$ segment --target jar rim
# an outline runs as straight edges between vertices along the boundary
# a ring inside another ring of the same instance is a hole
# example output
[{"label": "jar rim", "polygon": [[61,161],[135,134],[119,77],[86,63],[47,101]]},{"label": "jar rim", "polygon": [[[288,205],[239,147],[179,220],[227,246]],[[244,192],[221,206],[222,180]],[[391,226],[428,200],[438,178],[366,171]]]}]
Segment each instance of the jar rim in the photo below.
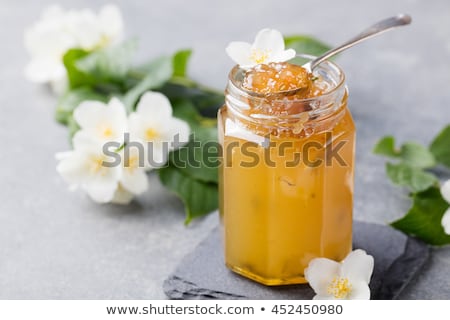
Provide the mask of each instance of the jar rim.
[{"label": "jar rim", "polygon": [[[326,60],[319,65],[313,70],[313,74],[328,78],[331,86],[330,89],[319,95],[310,98],[292,99],[286,99],[286,97],[275,98],[269,95],[263,95],[242,89],[237,83],[239,76],[243,77],[245,69],[241,68],[237,65],[233,67],[229,74],[228,85],[226,91],[226,100],[227,104],[238,112],[249,108],[248,103],[250,100],[253,105],[293,104],[300,104],[309,105],[312,109],[300,111],[298,113],[270,115],[265,113],[253,113],[251,118],[268,119],[291,119],[300,118],[307,113],[310,119],[319,119],[335,111],[340,108],[342,99],[346,96],[348,91],[345,82],[345,75],[342,69],[338,65],[333,62]],[[315,56],[304,54],[298,54],[295,56],[309,60],[313,60]]]},{"label": "jar rim", "polygon": [[[313,97],[307,98],[303,98],[291,100],[291,102],[308,102],[316,100],[319,98],[329,96],[333,94],[345,84],[345,75],[341,67],[335,63],[329,60],[325,60],[319,65],[314,69],[317,70],[324,69],[337,71],[339,75],[339,79],[337,83],[330,89],[319,95]],[[228,76],[229,84],[231,84],[235,90],[239,91],[239,94],[245,97],[253,99],[266,99],[269,95],[262,94],[255,92],[250,91],[240,88],[236,83],[235,77],[238,72],[246,69],[239,68],[239,65],[235,65],[231,70]],[[296,54],[296,58],[302,58],[307,59],[311,61],[315,59],[317,56],[306,54]],[[278,102],[283,101],[284,97],[279,99],[271,99],[271,101]]]}]

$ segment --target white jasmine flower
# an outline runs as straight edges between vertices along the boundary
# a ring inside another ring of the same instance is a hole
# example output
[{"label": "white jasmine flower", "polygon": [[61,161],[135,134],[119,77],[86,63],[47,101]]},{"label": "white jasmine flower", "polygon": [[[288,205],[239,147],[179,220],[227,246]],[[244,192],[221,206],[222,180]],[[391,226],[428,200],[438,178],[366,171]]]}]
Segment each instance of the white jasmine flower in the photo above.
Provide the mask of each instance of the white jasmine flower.
[{"label": "white jasmine flower", "polygon": [[287,61],[295,57],[296,53],[294,49],[289,49],[285,50],[285,45],[283,36],[279,31],[272,29],[262,29],[257,35],[253,44],[245,42],[232,42],[227,46],[226,51],[230,58],[242,68],[249,68],[259,64],[267,64],[271,62],[282,62]]},{"label": "white jasmine flower", "polygon": [[117,6],[111,5],[105,5],[97,15],[89,9],[75,10],[64,10],[57,6],[53,6],[45,9],[39,21],[25,31],[24,41],[25,46],[31,57],[31,60],[25,70],[25,75],[31,82],[46,83],[51,83],[53,88],[61,90],[65,88],[66,74],[62,59],[67,50],[71,48],[80,48],[90,51],[95,49],[104,47],[119,41],[123,34],[123,21],[120,11]]},{"label": "white jasmine flower", "polygon": [[124,139],[124,134],[128,129],[128,122],[125,107],[121,101],[116,98],[112,98],[108,104],[98,101],[84,101],[75,109],[73,115],[81,130],[76,133],[77,136],[83,136],[83,139],[92,139],[100,142],[106,142],[113,141],[122,143]]},{"label": "white jasmine flower", "polygon": [[73,10],[69,10],[66,15],[68,32],[74,37],[80,48],[89,51],[107,46],[117,42],[122,39],[123,33],[123,20],[119,8],[114,5],[105,5],[99,11],[98,15],[89,9],[84,9],[77,11]]},{"label": "white jasmine flower", "polygon": [[129,115],[129,119],[130,137],[132,141],[142,141],[146,147],[151,142],[150,150],[146,149],[147,156],[151,155],[151,157],[146,158],[146,162],[152,167],[162,166],[165,162],[168,152],[180,147],[188,142],[190,131],[189,125],[184,121],[172,116],[172,107],[167,97],[160,93],[148,91],[142,96],[137,106],[136,111]]},{"label": "white jasmine flower", "polygon": [[[146,172],[156,167],[162,166],[167,160],[168,152],[187,143],[189,136],[189,127],[187,123],[172,116],[172,108],[169,101],[163,94],[155,92],[146,92],[138,103],[137,110],[127,118],[125,107],[121,101],[114,97],[107,104],[99,101],[83,101],[74,111],[74,119],[80,127],[73,140],[74,150],[56,155],[60,162],[56,169],[73,188],[83,188],[95,202],[109,202],[124,204],[129,203],[135,195],[141,194],[148,189],[148,178]],[[116,150],[104,145],[109,142],[116,142],[117,146]],[[123,139],[130,128],[130,141]],[[151,149],[147,148],[147,142],[151,142]],[[150,150],[153,159],[148,159]]]},{"label": "white jasmine flower", "polygon": [[[148,178],[146,172],[150,169],[149,165],[145,163],[145,153],[141,153],[137,148],[129,148],[125,146],[121,153],[122,175],[120,181],[120,186],[126,191],[134,195],[138,195],[142,193],[148,189]],[[121,195],[124,195],[123,191]]]},{"label": "white jasmine flower", "polygon": [[[74,135],[74,150],[66,155],[66,160],[61,162],[57,171],[72,185],[81,186],[96,202],[110,202],[124,204],[129,203],[135,195],[141,194],[148,189],[148,182],[146,172],[150,167],[144,162],[145,158],[144,146],[141,142],[142,150],[125,147],[113,157],[107,157],[103,149],[106,142],[117,142],[117,149],[124,143],[124,135],[128,130],[128,120],[125,107],[121,101],[113,97],[108,104],[97,101],[83,101],[74,111],[74,118],[81,129]],[[97,192],[101,192],[101,196],[92,193],[92,180],[87,173],[97,173],[101,176],[107,175],[112,172],[116,173],[115,180],[111,179],[102,187],[93,187]],[[118,159],[114,169],[101,165],[102,161],[113,162],[115,158]]]},{"label": "white jasmine flower", "polygon": [[116,192],[123,170],[121,166],[108,167],[104,165],[104,162],[114,162],[113,158],[104,154],[102,148],[102,144],[94,140],[87,140],[80,136],[75,136],[73,142],[74,146],[74,150],[57,155],[60,161],[57,167],[58,173],[70,184],[73,189],[78,188],[83,189],[95,201],[101,203],[111,202]]},{"label": "white jasmine flower", "polygon": [[370,299],[370,293],[369,284],[374,265],[374,260],[372,256],[366,254],[364,250],[358,249],[350,253],[341,263],[325,258],[316,258],[311,261],[307,269],[305,269],[305,277],[317,295],[313,299],[321,300],[332,299]]},{"label": "white jasmine flower", "polygon": [[[444,214],[441,221],[442,227],[443,227],[446,234],[450,235],[450,208],[448,208]],[[447,180],[441,187],[441,194],[444,199],[449,203],[450,203],[450,180]]]},{"label": "white jasmine flower", "polygon": [[[72,189],[80,188],[87,192],[90,197],[95,201],[101,203],[111,202],[118,204],[127,204],[132,200],[134,196],[142,193],[148,189],[148,178],[146,174],[147,167],[140,163],[140,157],[144,157],[144,154],[140,154],[138,150],[134,148],[128,149],[126,157],[124,149],[113,156],[104,153],[103,147],[105,142],[102,142],[96,139],[89,139],[89,135],[81,134],[83,130],[76,134],[73,141],[75,150],[58,154],[57,158],[60,162],[57,167],[57,170],[61,175],[70,185]],[[110,163],[115,165],[110,167],[104,163]]]},{"label": "white jasmine flower", "polygon": [[112,201],[111,199],[111,203],[125,205],[129,204],[133,199],[134,198],[134,194],[125,189],[120,183],[119,184],[115,192]]},{"label": "white jasmine flower", "polygon": [[450,235],[450,208],[448,209],[447,209],[443,216],[441,221],[442,227],[443,227],[446,234]]}]

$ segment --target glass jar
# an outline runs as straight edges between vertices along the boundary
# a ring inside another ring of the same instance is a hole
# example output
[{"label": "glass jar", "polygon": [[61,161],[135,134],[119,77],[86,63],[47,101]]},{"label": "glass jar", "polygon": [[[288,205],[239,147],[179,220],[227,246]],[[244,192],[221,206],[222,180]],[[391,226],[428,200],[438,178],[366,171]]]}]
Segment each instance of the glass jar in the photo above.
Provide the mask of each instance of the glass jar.
[{"label": "glass jar", "polygon": [[[221,223],[223,227],[225,256],[225,262],[228,268],[237,273],[266,285],[277,285],[305,283],[304,270],[312,258],[323,257],[340,261],[352,250],[352,221],[355,127],[347,105],[348,93],[343,72],[336,64],[327,61],[315,68],[314,75],[327,89],[320,95],[313,98],[293,100],[288,97],[266,96],[241,89],[244,71],[236,66],[231,70],[225,94],[225,104],[219,111],[219,138],[222,148],[219,182]],[[284,110],[275,116],[269,111]]]}]

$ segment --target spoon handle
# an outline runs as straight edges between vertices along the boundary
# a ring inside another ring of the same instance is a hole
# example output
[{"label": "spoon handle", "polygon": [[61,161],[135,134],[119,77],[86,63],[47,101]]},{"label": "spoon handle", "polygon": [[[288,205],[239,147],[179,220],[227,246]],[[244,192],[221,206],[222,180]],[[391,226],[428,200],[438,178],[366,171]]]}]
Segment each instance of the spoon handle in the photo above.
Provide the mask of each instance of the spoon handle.
[{"label": "spoon handle", "polygon": [[310,62],[310,69],[312,70],[318,65],[325,60],[336,54],[353,46],[363,41],[376,35],[391,29],[401,26],[410,24],[412,19],[409,15],[405,14],[400,14],[380,21],[369,27],[353,38],[341,45],[328,51],[322,55]]}]

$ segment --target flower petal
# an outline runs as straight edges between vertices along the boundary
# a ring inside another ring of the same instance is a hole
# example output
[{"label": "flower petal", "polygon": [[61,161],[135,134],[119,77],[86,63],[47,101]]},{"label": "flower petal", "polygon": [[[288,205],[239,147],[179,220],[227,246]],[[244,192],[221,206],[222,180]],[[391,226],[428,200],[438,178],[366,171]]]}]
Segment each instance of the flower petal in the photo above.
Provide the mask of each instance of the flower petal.
[{"label": "flower petal", "polygon": [[250,44],[246,42],[232,42],[225,48],[226,52],[231,59],[237,64],[242,67],[248,66],[253,64],[250,59],[251,53],[251,44]]},{"label": "flower petal", "polygon": [[60,96],[66,92],[68,88],[68,80],[64,69],[64,75],[59,78],[55,77],[49,80],[51,89],[52,89],[53,93],[54,93],[58,96]]},{"label": "flower petal", "polygon": [[[86,190],[91,189],[104,189],[109,191],[114,192],[117,187],[118,183],[121,179],[122,175],[122,167],[112,167],[107,169],[100,174],[90,173],[82,187],[86,189]],[[111,197],[107,202],[112,199],[112,194]],[[102,200],[98,202],[103,202]]]},{"label": "flower petal", "polygon": [[54,59],[33,59],[26,65],[25,70],[25,75],[26,79],[32,82],[39,83],[45,83],[51,81],[63,81],[66,77],[66,72],[64,66],[62,62]]},{"label": "flower petal", "polygon": [[172,116],[172,107],[168,98],[164,94],[157,92],[148,91],[141,97],[137,105],[136,112],[138,114],[146,119],[156,122],[164,121]]},{"label": "flower petal", "polygon": [[27,50],[34,59],[50,59],[56,62],[62,63],[62,57],[67,49],[77,46],[76,39],[65,30],[65,23],[63,18],[59,18],[57,19],[51,19],[40,21],[30,28],[25,30],[24,39],[24,43]]},{"label": "flower petal", "polygon": [[363,250],[358,249],[351,252],[342,262],[341,275],[349,279],[352,284],[356,282],[364,281],[367,285],[369,283],[373,271],[374,265],[374,261],[373,257],[369,255]]},{"label": "flower petal", "polygon": [[97,17],[93,11],[89,9],[83,9],[78,11],[70,10],[65,17],[66,23],[65,27],[67,28],[69,34],[74,36],[79,46],[80,47],[86,50],[91,50],[95,48],[101,41],[102,37],[101,31],[98,24]]},{"label": "flower petal", "polygon": [[[176,118],[172,118],[165,123],[165,127],[163,140],[167,142],[171,143],[170,148],[172,150],[177,149],[186,144],[189,140],[190,128],[187,122],[183,120]],[[177,141],[176,145],[172,144],[175,140],[175,137]]]},{"label": "flower petal", "polygon": [[450,203],[450,179],[443,183],[440,190],[441,192],[442,197],[449,203]]},{"label": "flower petal", "polygon": [[148,189],[148,179],[147,175],[144,170],[139,168],[135,168],[130,174],[130,170],[124,169],[121,181],[122,186],[127,190],[134,194],[140,194]]},{"label": "flower petal", "polygon": [[371,295],[369,286],[368,285],[365,281],[361,281],[357,282],[352,282],[352,290],[348,298],[350,300],[369,300]]},{"label": "flower petal", "polygon": [[84,183],[87,179],[87,175],[84,164],[85,162],[85,157],[81,152],[74,151],[64,153],[64,158],[60,160],[56,168],[57,171],[68,184],[73,185],[80,185]]},{"label": "flower petal", "polygon": [[308,266],[304,272],[305,278],[316,293],[320,296],[328,296],[327,290],[329,285],[336,276],[339,276],[339,273],[341,265],[337,262],[326,258],[316,258],[311,260]]},{"label": "flower petal", "polygon": [[102,147],[103,145],[97,140],[92,137],[92,134],[85,130],[80,130],[75,133],[75,134],[72,140],[72,143],[75,150],[82,150],[90,152],[96,152],[96,150],[103,150]]},{"label": "flower petal", "polygon": [[96,126],[103,118],[106,105],[103,102],[91,100],[86,100],[81,103],[74,111],[73,115],[75,120],[81,128],[92,128]]},{"label": "flower petal", "polygon": [[[54,81],[61,78],[61,74],[66,75],[59,69],[64,69],[62,63],[62,58],[65,52],[71,48],[82,48],[86,50],[91,50],[106,46],[117,41],[121,38],[123,27],[123,21],[119,9],[113,5],[107,5],[102,8],[99,14],[94,13],[91,9],[73,10],[63,10],[59,7],[54,6],[46,9],[38,21],[25,31],[24,36],[24,41],[25,47],[31,56],[32,61],[26,70],[26,76],[33,81],[38,82],[43,82]],[[58,69],[51,68],[55,63],[60,65]],[[58,76],[52,77],[56,72]]]},{"label": "flower petal", "polygon": [[102,144],[84,137],[83,129],[75,135],[74,144],[75,148],[71,154],[66,153],[62,155],[62,159],[58,165],[57,170],[66,181],[72,185],[77,186],[81,186],[89,195],[94,201],[102,203],[111,201],[114,193],[121,178],[123,169],[119,162],[116,166],[110,167],[104,166],[104,161],[111,162],[114,158],[104,155],[102,149]]},{"label": "flower petal", "polygon": [[450,208],[448,208],[444,214],[441,221],[442,227],[443,227],[446,234],[450,235]]},{"label": "flower petal", "polygon": [[111,199],[111,203],[117,204],[126,205],[130,203],[134,197],[134,195],[130,192],[123,188],[123,187],[120,183],[119,185],[115,192],[112,201]]},{"label": "flower petal", "polygon": [[119,8],[115,5],[111,4],[108,4],[103,6],[100,10],[98,17],[101,30],[103,34],[107,36],[109,41],[114,42],[120,41],[123,35],[123,31],[124,25],[122,15]]},{"label": "flower petal", "polygon": [[274,55],[271,59],[271,61],[276,62],[284,62],[290,60],[294,58],[296,54],[296,51],[293,49],[288,49],[286,50],[285,50],[276,55]]},{"label": "flower petal", "polygon": [[130,137],[131,142],[132,141],[144,141],[146,126],[145,119],[135,112],[132,112],[128,117],[128,125]]},{"label": "flower petal", "polygon": [[128,129],[128,123],[125,108],[121,101],[113,97],[107,105],[98,101],[84,101],[74,110],[74,117],[77,122],[85,133],[93,139],[100,141],[112,141],[123,142],[124,134]]},{"label": "flower petal", "polygon": [[259,49],[264,51],[266,50],[271,52],[271,55],[276,56],[280,53],[283,52],[285,47],[283,35],[277,30],[273,29],[263,29],[259,31],[252,46],[252,49]]},{"label": "flower petal", "polygon": [[101,183],[90,183],[83,185],[83,189],[87,192],[91,199],[99,203],[105,203],[110,202],[113,198],[118,185],[116,182],[116,184],[112,183],[105,183],[99,182]]},{"label": "flower petal", "polygon": [[142,96],[137,106],[136,112],[131,113],[128,119],[130,131],[130,139],[135,140],[142,141],[146,143],[150,141],[155,142],[160,142],[166,140],[165,132],[170,130],[170,126],[167,125],[172,121],[172,107],[167,97],[161,93],[148,91]]},{"label": "flower petal", "polygon": [[128,122],[126,111],[124,104],[118,99],[114,97],[109,101],[108,105],[108,109],[105,115],[107,119],[108,119],[110,123],[116,130],[121,135],[128,130],[127,126]]}]

